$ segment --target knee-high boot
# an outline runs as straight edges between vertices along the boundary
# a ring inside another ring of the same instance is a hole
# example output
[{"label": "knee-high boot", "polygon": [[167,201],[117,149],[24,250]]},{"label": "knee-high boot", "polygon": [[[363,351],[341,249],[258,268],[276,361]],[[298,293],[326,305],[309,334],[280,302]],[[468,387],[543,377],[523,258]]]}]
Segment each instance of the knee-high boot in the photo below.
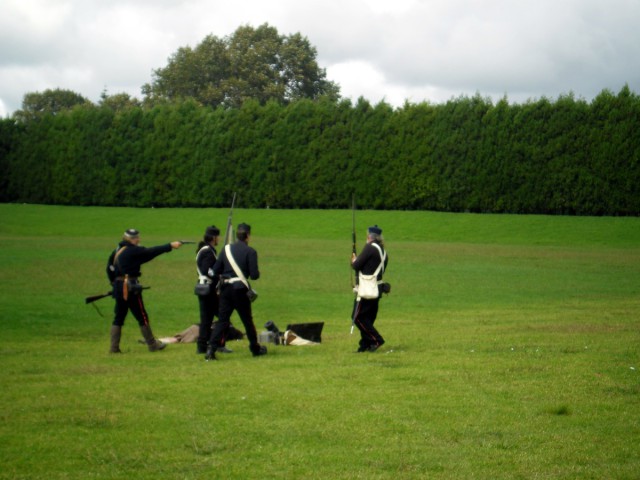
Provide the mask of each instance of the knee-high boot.
[{"label": "knee-high boot", "polygon": [[161,350],[165,348],[166,344],[160,341],[155,338],[149,325],[144,325],[140,327],[140,329],[142,334],[145,341],[148,346],[149,351],[153,352]]},{"label": "knee-high boot", "polygon": [[111,339],[110,348],[110,353],[121,353],[119,346],[120,341],[121,337],[121,333],[122,327],[117,325],[112,325],[110,332],[110,341]]}]

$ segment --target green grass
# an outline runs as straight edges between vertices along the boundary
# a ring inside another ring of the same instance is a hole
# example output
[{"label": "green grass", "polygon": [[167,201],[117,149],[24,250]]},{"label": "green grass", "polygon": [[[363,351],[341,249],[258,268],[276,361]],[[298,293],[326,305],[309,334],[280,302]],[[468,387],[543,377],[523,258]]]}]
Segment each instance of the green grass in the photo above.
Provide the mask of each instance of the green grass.
[{"label": "green grass", "polygon": [[[244,478],[383,479],[389,478],[636,479],[640,470],[640,218],[599,218],[358,211],[358,248],[370,223],[383,226],[390,258],[387,277],[393,293],[383,299],[377,325],[388,343],[375,354],[355,354],[357,335],[349,335],[352,295],[350,289],[351,211],[236,210],[233,220],[250,222],[263,276],[254,285],[261,295],[253,309],[258,330],[269,319],[282,329],[290,322],[325,321],[322,345],[310,347],[270,347],[267,357],[251,358],[245,341],[230,344],[234,352],[212,364],[195,355],[195,345],[173,345],[153,355],[136,342],[140,337],[135,320],[128,316],[123,333],[123,356],[107,354],[112,299],[100,300],[103,319],[82,298],[109,290],[104,270],[108,255],[126,227],[140,228],[144,246],[180,239],[198,241],[206,225],[214,223],[224,230],[227,209],[133,209],[0,205],[0,314],[4,337],[0,345],[0,427],[1,479]],[[157,336],[170,336],[198,321],[197,303],[192,291],[195,280],[194,249],[186,246],[144,266],[143,283],[153,287],[144,293],[153,328]]]}]

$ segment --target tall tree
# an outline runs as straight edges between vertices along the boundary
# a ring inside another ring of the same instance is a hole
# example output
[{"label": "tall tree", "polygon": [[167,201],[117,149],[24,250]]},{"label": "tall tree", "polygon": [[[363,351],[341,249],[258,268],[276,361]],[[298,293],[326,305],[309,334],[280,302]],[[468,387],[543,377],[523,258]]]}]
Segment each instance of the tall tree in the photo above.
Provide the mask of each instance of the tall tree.
[{"label": "tall tree", "polygon": [[23,132],[24,127],[18,124],[12,119],[7,118],[5,119],[0,118],[0,202],[11,200],[11,196],[9,190],[11,185],[10,178],[10,154],[19,144],[20,140],[19,135]]},{"label": "tall tree", "polygon": [[105,107],[115,112],[119,112],[127,109],[140,107],[141,103],[136,97],[132,97],[128,94],[123,92],[111,95],[108,95],[106,91],[103,91],[99,103],[100,107]]},{"label": "tall tree", "polygon": [[256,28],[241,25],[231,36],[221,39],[210,34],[196,48],[182,47],[170,57],[167,66],[153,71],[153,83],[144,85],[142,90],[148,103],[185,98],[193,98],[204,105],[239,108],[246,100],[253,99],[263,105],[272,99],[282,104],[303,98],[316,99],[322,96],[328,96],[336,101],[339,97],[339,86],[327,80],[325,70],[320,68],[316,60],[317,52],[307,39],[298,33],[286,36],[278,34],[277,28],[264,24]]},{"label": "tall tree", "polygon": [[34,92],[25,94],[23,98],[22,109],[15,112],[14,117],[17,121],[24,122],[39,119],[46,115],[55,115],[62,111],[72,109],[75,105],[88,104],[92,103],[88,99],[77,93],[70,90],[62,89],[48,89],[43,92]]}]

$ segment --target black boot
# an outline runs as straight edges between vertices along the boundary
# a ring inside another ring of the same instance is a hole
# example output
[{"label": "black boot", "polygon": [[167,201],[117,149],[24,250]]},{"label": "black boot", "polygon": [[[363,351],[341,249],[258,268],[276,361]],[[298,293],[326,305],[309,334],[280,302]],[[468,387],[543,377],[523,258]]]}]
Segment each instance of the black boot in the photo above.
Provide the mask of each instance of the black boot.
[{"label": "black boot", "polygon": [[267,353],[267,347],[262,345],[258,345],[258,346],[252,349],[252,354],[254,357],[259,356],[266,355]]},{"label": "black boot", "polygon": [[205,359],[206,361],[213,360],[217,360],[216,356],[215,355],[215,351],[216,349],[212,343],[209,343],[205,355]]},{"label": "black boot", "polygon": [[112,325],[110,332],[110,341],[111,339],[110,348],[110,353],[122,353],[119,347],[121,337],[121,333],[122,327],[117,325]]},{"label": "black boot", "polygon": [[144,325],[139,328],[148,347],[149,351],[153,352],[157,351],[162,350],[166,347],[166,344],[156,339],[153,334],[149,325]]}]

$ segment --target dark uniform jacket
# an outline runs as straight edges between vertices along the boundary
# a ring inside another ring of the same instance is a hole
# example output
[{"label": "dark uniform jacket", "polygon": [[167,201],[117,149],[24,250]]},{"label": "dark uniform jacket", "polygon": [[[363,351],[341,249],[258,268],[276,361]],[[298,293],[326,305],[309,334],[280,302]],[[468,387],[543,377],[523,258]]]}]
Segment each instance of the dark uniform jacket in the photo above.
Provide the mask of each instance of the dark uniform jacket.
[{"label": "dark uniform jacket", "polygon": [[[109,258],[107,266],[107,274],[112,284],[118,276],[130,275],[128,277],[137,277],[141,276],[141,265],[153,259],[162,253],[166,253],[172,250],[171,244],[167,244],[148,248],[140,246],[136,246],[124,240],[123,239],[112,253]],[[117,260],[114,265],[114,259],[116,254],[122,247],[126,247],[118,256]]]},{"label": "dark uniform jacket", "polygon": [[217,275],[210,275],[209,271],[214,265],[216,261],[217,257],[217,253],[215,249],[209,245],[204,245],[198,252],[196,259],[197,268],[200,273],[208,278],[212,284],[217,283]]},{"label": "dark uniform jacket", "polygon": [[[373,275],[380,264],[381,258],[380,253],[377,248],[370,243],[367,243],[360,254],[356,259],[352,265],[352,268],[357,271],[361,271],[365,275]],[[382,278],[382,268],[377,277],[380,281]],[[385,256],[385,261],[384,268],[386,268],[388,261],[388,256]],[[378,245],[382,250],[383,256],[385,252],[383,246]]]},{"label": "dark uniform jacket", "polygon": [[[258,265],[258,259],[257,252],[246,243],[241,240],[231,245],[231,253],[236,263],[247,279],[257,280],[260,275]],[[226,256],[226,247],[221,250],[216,262],[213,267],[214,273],[225,278],[233,278],[237,276]],[[246,288],[243,282],[238,281],[233,283],[234,288]]]}]

